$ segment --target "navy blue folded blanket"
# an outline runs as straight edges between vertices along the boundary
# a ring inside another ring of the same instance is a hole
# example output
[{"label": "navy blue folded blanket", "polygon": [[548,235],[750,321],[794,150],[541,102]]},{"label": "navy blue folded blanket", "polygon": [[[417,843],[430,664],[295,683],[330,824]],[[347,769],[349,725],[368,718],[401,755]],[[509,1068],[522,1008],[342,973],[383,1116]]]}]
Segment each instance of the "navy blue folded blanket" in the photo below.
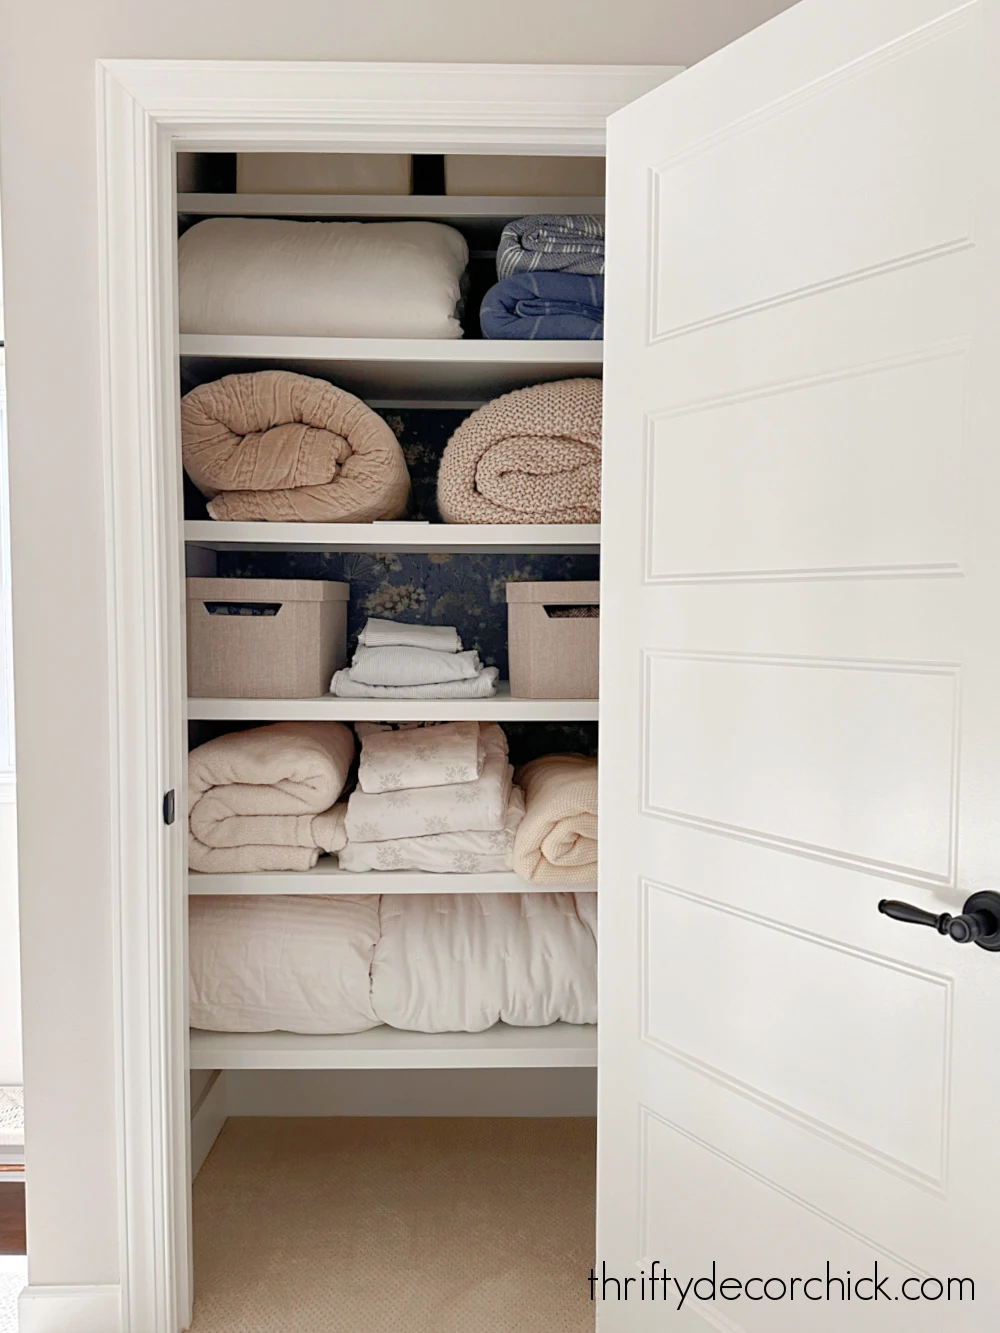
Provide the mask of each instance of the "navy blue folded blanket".
[{"label": "navy blue folded blanket", "polygon": [[489,290],[483,300],[480,312],[480,322],[484,337],[495,339],[554,340],[600,340],[603,336],[604,279],[599,276],[587,276],[557,272],[534,271],[514,275],[499,282]]}]

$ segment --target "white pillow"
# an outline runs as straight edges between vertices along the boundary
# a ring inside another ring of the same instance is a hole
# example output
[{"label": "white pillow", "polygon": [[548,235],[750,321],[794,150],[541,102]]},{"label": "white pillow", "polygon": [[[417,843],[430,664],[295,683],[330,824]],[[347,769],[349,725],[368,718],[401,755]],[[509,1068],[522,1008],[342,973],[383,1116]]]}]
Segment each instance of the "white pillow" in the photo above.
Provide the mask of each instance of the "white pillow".
[{"label": "white pillow", "polygon": [[468,247],[461,233],[447,225],[431,222],[304,222],[262,218],[213,218],[194,225],[181,237],[178,249],[181,333],[404,338],[455,338],[463,336],[458,314],[461,297],[461,279],[468,262]]}]

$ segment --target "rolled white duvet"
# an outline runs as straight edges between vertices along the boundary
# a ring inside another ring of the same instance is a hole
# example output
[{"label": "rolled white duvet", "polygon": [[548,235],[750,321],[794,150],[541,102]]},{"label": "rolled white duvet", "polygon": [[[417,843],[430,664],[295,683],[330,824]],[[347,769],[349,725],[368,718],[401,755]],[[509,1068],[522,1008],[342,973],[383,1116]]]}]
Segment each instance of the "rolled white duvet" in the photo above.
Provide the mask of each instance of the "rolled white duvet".
[{"label": "rolled white duvet", "polygon": [[444,224],[421,221],[377,223],[345,222],[304,222],[262,218],[212,218],[194,225],[181,237],[178,250],[181,333],[310,336],[314,337],[457,338],[463,336],[458,314],[461,298],[461,279],[468,262],[468,247],[460,232]]}]

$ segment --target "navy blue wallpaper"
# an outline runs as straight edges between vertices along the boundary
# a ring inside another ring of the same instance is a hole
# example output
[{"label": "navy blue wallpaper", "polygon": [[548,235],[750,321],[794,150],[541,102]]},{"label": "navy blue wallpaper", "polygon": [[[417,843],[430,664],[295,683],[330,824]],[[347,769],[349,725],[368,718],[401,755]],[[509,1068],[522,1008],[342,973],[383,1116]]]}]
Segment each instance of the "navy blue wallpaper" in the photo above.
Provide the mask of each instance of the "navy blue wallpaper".
[{"label": "navy blue wallpaper", "polygon": [[[402,554],[235,552],[219,554],[218,572],[221,577],[305,578],[344,581],[351,585],[348,619],[349,652],[354,650],[356,635],[369,615],[411,622],[457,626],[465,647],[477,649],[485,665],[498,666],[502,680],[508,676],[506,582],[530,580],[591,580],[599,578],[599,557],[595,555]],[[436,504],[436,477],[439,458],[454,429],[468,415],[468,411],[412,409],[381,412],[399,438],[412,476],[412,516],[439,522]],[[508,724],[513,760],[520,763],[537,754],[560,750],[596,751],[596,724],[532,724]],[[203,502],[189,490],[188,517],[204,516]]]}]

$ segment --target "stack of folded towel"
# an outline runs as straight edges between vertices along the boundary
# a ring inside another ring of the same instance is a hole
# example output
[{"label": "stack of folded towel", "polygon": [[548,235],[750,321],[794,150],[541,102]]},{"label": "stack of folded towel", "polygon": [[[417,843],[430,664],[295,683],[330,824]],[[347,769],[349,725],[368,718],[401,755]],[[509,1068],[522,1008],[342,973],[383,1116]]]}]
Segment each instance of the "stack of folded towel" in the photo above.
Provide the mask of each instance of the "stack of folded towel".
[{"label": "stack of folded towel", "polygon": [[509,763],[506,736],[498,724],[461,721],[398,729],[375,723],[355,724],[362,745],[357,788],[343,807],[346,844],[339,853],[339,866],[348,871],[408,869],[449,873],[511,870],[515,833],[525,813],[524,796],[513,783],[513,769]]},{"label": "stack of folded towel", "polygon": [[358,647],[350,667],[335,672],[329,691],[340,698],[439,699],[471,699],[493,696],[496,692],[498,672],[495,667],[484,668],[476,651],[463,651],[460,637],[454,627],[415,625],[369,618],[358,638]]},{"label": "stack of folded towel", "polygon": [[484,297],[480,312],[481,329],[485,338],[601,340],[603,334],[605,240],[603,218],[593,215],[532,215],[507,224],[502,233],[497,254],[498,281]]}]

